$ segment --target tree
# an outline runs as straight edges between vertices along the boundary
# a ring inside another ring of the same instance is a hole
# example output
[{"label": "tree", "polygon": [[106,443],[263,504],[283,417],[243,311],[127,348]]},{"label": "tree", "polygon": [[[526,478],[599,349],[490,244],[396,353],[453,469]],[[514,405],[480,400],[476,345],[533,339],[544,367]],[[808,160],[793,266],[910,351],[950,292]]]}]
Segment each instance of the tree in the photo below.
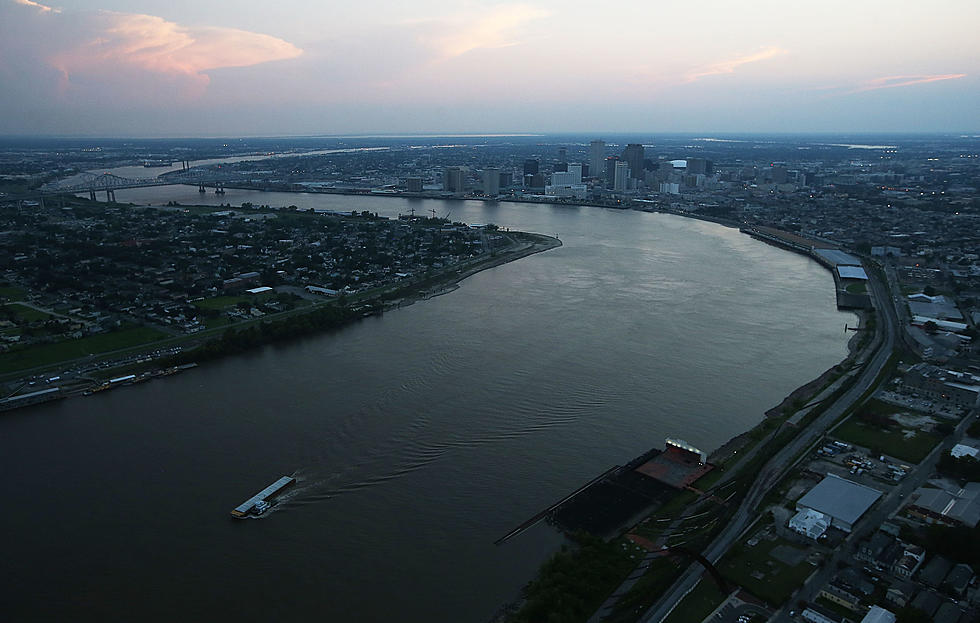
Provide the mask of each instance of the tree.
[{"label": "tree", "polygon": [[896,612],[897,623],[931,623],[931,618],[927,613],[917,608],[909,606],[898,609]]},{"label": "tree", "polygon": [[931,334],[935,334],[938,330],[938,326],[936,322],[930,320],[923,324],[923,328],[926,333]]}]

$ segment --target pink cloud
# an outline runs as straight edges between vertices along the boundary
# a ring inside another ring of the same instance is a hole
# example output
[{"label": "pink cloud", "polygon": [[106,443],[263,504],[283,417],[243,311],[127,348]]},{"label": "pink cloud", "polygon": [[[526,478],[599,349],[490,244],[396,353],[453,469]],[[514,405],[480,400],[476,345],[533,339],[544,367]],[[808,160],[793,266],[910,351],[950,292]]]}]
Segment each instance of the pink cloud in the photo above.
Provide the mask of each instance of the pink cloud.
[{"label": "pink cloud", "polygon": [[868,81],[861,86],[848,92],[849,93],[856,93],[879,89],[903,87],[939,81],[958,79],[965,77],[967,74],[961,73],[957,74],[914,75],[906,75],[882,77],[873,79]]},{"label": "pink cloud", "polygon": [[722,74],[729,74],[734,73],[737,68],[746,64],[767,60],[786,53],[786,50],[776,47],[770,47],[754,54],[741,56],[718,62],[692,70],[685,76],[685,82],[693,82],[705,77]]},{"label": "pink cloud", "polygon": [[419,37],[420,41],[434,49],[442,59],[457,57],[473,50],[508,47],[519,44],[515,34],[523,26],[529,22],[551,16],[550,11],[522,4],[499,5],[491,9],[456,14],[440,19],[416,20],[408,23],[409,26],[422,27],[423,32]]},{"label": "pink cloud", "polygon": [[287,41],[269,35],[230,28],[212,27],[188,27],[151,15],[98,11],[67,14],[30,0],[13,0],[25,9],[12,16],[22,21],[23,30],[3,43],[18,58],[35,58],[60,74],[58,92],[65,94],[79,90],[101,90],[111,95],[120,90],[123,97],[139,97],[137,90],[125,86],[169,83],[181,96],[196,96],[203,93],[210,81],[209,71],[225,68],[244,67],[299,57],[303,51]]},{"label": "pink cloud", "polygon": [[35,2],[31,0],[14,0],[15,3],[20,4],[26,6],[34,7],[43,13],[53,12],[56,13],[60,13],[60,10]]}]

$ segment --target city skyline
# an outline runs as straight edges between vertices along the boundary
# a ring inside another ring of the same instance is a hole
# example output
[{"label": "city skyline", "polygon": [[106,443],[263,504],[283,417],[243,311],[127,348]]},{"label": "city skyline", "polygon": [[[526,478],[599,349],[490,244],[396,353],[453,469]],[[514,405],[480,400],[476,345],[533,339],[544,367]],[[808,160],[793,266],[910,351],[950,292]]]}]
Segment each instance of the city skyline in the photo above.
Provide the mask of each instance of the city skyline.
[{"label": "city skyline", "polygon": [[403,7],[371,1],[328,9],[297,1],[278,5],[274,13],[260,3],[74,0],[45,4],[28,0],[0,0],[0,134],[163,136],[561,132],[975,132],[980,126],[979,45],[971,31],[980,20],[980,6],[958,0],[939,7],[908,3],[865,2],[858,6],[833,1],[803,8],[758,1],[748,9],[717,2],[702,3],[700,9],[628,3],[623,11],[605,12],[581,2],[461,3],[449,9],[426,1]]}]

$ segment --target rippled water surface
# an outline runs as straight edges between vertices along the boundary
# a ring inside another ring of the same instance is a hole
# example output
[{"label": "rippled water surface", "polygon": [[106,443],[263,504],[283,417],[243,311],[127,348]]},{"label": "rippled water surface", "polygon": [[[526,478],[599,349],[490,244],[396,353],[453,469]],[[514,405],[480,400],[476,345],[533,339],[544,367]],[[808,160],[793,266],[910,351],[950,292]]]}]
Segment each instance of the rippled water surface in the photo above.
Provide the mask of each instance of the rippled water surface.
[{"label": "rippled water surface", "polygon": [[[835,310],[832,277],[815,263],[713,224],[663,215],[578,207],[229,191],[208,201],[376,211],[390,216],[411,210],[560,236],[565,246],[477,274],[452,293],[329,334],[263,349],[150,383],[3,415],[0,425],[3,512],[0,529],[8,536],[0,588],[6,610],[24,619],[175,620],[484,621],[526,581],[561,538],[542,525],[498,548],[493,540],[600,472],[676,435],[709,451],[761,420],[763,411],[846,355],[844,323],[854,318]],[[285,473],[301,479],[279,507],[258,521],[232,521],[230,509]],[[195,188],[154,188],[117,192],[118,200],[148,203],[200,201]]]}]

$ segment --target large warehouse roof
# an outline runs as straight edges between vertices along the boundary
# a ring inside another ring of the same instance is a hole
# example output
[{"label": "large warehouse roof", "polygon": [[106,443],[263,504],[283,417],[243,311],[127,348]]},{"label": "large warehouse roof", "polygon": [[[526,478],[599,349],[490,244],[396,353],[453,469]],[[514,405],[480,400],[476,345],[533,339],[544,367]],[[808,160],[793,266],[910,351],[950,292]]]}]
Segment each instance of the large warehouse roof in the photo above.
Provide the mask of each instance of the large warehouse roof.
[{"label": "large warehouse roof", "polygon": [[868,278],[866,273],[862,267],[858,266],[838,265],[836,268],[841,279],[854,279],[867,280]]},{"label": "large warehouse roof", "polygon": [[829,262],[835,265],[860,265],[861,263],[860,259],[854,256],[837,249],[815,249],[814,253],[818,254]]},{"label": "large warehouse roof", "polygon": [[835,519],[850,525],[856,522],[882,495],[880,491],[845,479],[829,473],[822,481],[815,486],[797,502],[797,506],[809,508],[831,516]]}]

